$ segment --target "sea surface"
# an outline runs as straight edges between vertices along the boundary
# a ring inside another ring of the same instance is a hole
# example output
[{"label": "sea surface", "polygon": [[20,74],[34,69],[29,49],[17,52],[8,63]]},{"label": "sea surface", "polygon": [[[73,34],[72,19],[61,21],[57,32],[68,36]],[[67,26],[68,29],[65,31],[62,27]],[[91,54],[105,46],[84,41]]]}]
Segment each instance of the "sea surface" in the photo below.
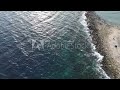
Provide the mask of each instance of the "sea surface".
[{"label": "sea surface", "polygon": [[89,31],[86,20],[85,11],[0,11],[0,78],[3,79],[58,79],[107,79],[109,78],[101,67],[101,63],[103,56],[102,56],[96,51],[95,46],[92,42],[91,35],[90,37]]}]

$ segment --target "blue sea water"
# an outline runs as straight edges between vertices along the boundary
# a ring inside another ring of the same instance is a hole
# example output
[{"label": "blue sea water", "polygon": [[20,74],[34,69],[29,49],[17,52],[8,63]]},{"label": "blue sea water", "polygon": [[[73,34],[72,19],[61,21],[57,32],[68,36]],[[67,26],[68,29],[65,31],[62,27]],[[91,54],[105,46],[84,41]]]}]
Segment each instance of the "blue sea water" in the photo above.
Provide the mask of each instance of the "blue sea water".
[{"label": "blue sea water", "polygon": [[26,78],[35,79],[94,79],[109,78],[102,69],[100,63],[103,57],[95,50],[95,46],[92,44],[92,40],[89,33],[89,29],[87,28],[87,24],[85,20],[86,19],[84,11],[0,11],[0,78],[8,79],[11,78],[15,79],[19,78],[21,79],[23,78],[28,79]]}]

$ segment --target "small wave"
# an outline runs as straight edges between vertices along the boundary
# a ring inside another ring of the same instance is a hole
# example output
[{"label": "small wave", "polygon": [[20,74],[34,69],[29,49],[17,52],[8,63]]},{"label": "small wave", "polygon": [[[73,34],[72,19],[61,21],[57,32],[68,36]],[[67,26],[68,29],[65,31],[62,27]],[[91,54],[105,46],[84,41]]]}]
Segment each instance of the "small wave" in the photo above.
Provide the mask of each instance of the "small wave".
[{"label": "small wave", "polygon": [[[90,37],[90,34],[88,26],[86,21],[87,17],[84,15],[88,12],[84,11],[83,12],[83,13],[81,17],[80,23],[84,26],[84,30],[87,34],[89,38],[89,42],[91,43],[92,51],[94,56],[97,56],[97,62],[98,62],[96,70],[102,74],[103,76],[104,74],[105,79],[110,79],[110,78],[105,72],[102,68],[101,66],[103,66],[99,63],[101,62],[102,62],[102,61],[104,57],[105,56],[100,55],[96,50],[96,46],[92,43],[92,37]],[[102,78],[102,76],[99,77]]]}]

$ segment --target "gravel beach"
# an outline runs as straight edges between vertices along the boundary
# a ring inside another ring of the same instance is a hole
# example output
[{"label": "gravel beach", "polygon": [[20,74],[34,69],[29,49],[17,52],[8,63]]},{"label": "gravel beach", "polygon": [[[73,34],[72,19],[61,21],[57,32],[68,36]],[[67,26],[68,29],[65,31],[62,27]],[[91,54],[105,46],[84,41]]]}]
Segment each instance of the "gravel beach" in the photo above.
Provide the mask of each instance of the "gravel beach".
[{"label": "gravel beach", "polygon": [[119,79],[120,77],[120,28],[116,26],[111,25],[104,20],[99,17],[94,11],[88,11],[86,14],[88,25],[88,26],[90,30],[90,32],[92,36],[93,42],[96,46],[97,51],[102,55],[104,56],[102,63],[103,64],[102,68],[105,70],[108,75],[109,76],[113,79]]}]

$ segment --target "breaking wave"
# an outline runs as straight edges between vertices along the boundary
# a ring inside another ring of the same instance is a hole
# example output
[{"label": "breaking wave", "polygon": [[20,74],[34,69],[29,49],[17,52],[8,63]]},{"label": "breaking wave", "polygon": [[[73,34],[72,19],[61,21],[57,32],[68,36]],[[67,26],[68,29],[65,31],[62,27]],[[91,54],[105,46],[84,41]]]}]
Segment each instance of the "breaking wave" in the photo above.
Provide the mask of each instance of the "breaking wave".
[{"label": "breaking wave", "polygon": [[[92,36],[91,38],[89,30],[86,19],[88,18],[84,15],[88,12],[86,12],[84,11],[81,17],[82,17],[82,19],[81,23],[84,27],[84,29],[87,34],[89,38],[89,41],[91,44],[92,49],[94,57],[95,56],[97,56],[98,59],[97,60],[98,64],[97,65],[98,69],[97,67],[96,70],[103,74],[105,77],[103,78],[110,79],[110,78],[105,72],[102,68],[101,66],[103,65],[101,63],[104,57],[105,56],[100,55],[96,50],[96,46],[92,43]],[[102,78],[102,76],[99,77]]]}]

